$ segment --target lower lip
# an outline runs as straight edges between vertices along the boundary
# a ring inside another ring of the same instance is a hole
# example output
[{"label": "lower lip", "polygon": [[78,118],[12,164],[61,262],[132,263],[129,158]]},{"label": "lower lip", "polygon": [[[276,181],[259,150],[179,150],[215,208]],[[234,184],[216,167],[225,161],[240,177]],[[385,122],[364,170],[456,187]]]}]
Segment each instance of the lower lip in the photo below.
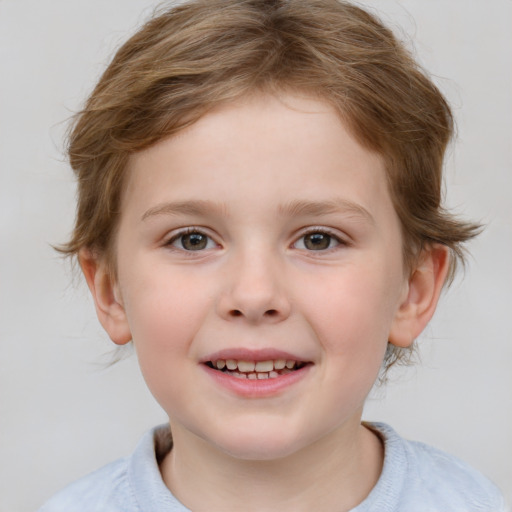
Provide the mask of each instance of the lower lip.
[{"label": "lower lip", "polygon": [[221,371],[213,369],[206,365],[202,364],[202,367],[212,379],[226,389],[235,394],[247,398],[263,398],[277,395],[302,380],[309,372],[312,365],[308,364],[290,373],[273,378],[263,379],[258,379],[238,378],[227,374]]}]

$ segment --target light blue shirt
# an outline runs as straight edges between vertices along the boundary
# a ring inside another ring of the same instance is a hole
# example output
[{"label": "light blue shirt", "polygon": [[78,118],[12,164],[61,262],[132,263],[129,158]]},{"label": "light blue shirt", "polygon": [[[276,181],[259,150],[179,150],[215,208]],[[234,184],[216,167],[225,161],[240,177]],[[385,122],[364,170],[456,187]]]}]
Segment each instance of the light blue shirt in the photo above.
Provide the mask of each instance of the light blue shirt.
[{"label": "light blue shirt", "polygon": [[[500,491],[488,480],[478,472],[454,457],[421,443],[404,440],[390,427],[384,424],[376,423],[368,425],[382,437],[385,449],[383,471],[376,485],[366,499],[350,512],[505,512],[505,503]],[[191,512],[174,497],[163,482],[155,456],[155,431],[167,427],[158,427],[144,436],[131,456],[112,463],[68,486],[49,501],[37,512]]]}]

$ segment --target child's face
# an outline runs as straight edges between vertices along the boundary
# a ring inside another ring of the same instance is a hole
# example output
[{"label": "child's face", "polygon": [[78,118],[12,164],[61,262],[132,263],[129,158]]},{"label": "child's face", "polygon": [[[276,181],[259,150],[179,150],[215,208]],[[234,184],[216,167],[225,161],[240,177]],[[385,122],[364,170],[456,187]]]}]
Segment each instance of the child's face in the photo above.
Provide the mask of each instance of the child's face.
[{"label": "child's face", "polygon": [[[292,95],[281,98],[258,96],[214,111],[175,137],[131,157],[117,241],[118,280],[114,296],[123,309],[119,321],[132,336],[147,384],[170,418],[176,443],[198,438],[236,457],[266,459],[285,456],[359,424],[363,403],[379,371],[391,331],[408,290],[403,264],[400,225],[388,192],[382,159],[359,145],[326,103]],[[263,367],[257,380],[212,369],[209,363],[223,365],[226,360],[256,362],[273,361],[278,370]],[[299,368],[287,373],[279,369],[281,360],[297,361]]]}]

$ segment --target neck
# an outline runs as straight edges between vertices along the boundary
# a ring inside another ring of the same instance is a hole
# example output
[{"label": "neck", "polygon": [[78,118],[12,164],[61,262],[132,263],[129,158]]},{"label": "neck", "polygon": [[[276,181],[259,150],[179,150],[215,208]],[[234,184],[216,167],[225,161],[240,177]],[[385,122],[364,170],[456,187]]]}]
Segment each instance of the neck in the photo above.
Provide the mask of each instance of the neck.
[{"label": "neck", "polygon": [[192,510],[209,510],[230,510],[295,512],[315,510],[327,510],[348,511],[363,501],[377,482],[382,468],[383,450],[381,442],[374,433],[358,423],[354,425],[345,425],[313,444],[289,456],[275,460],[263,461],[243,460],[230,456],[189,433],[181,432],[173,427],[174,446],[161,465],[163,479],[176,498]]}]

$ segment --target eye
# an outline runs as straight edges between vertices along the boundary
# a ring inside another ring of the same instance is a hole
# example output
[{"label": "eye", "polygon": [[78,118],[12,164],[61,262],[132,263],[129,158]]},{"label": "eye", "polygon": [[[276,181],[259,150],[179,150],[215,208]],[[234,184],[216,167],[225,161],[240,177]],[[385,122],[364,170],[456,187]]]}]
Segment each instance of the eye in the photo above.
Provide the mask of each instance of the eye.
[{"label": "eye", "polygon": [[171,238],[167,244],[175,248],[187,251],[200,251],[217,247],[217,244],[207,235],[199,231],[192,230],[184,233],[180,233]]},{"label": "eye", "polygon": [[311,251],[323,251],[337,247],[342,243],[339,238],[329,233],[321,231],[312,231],[302,236],[294,245],[295,248]]}]

